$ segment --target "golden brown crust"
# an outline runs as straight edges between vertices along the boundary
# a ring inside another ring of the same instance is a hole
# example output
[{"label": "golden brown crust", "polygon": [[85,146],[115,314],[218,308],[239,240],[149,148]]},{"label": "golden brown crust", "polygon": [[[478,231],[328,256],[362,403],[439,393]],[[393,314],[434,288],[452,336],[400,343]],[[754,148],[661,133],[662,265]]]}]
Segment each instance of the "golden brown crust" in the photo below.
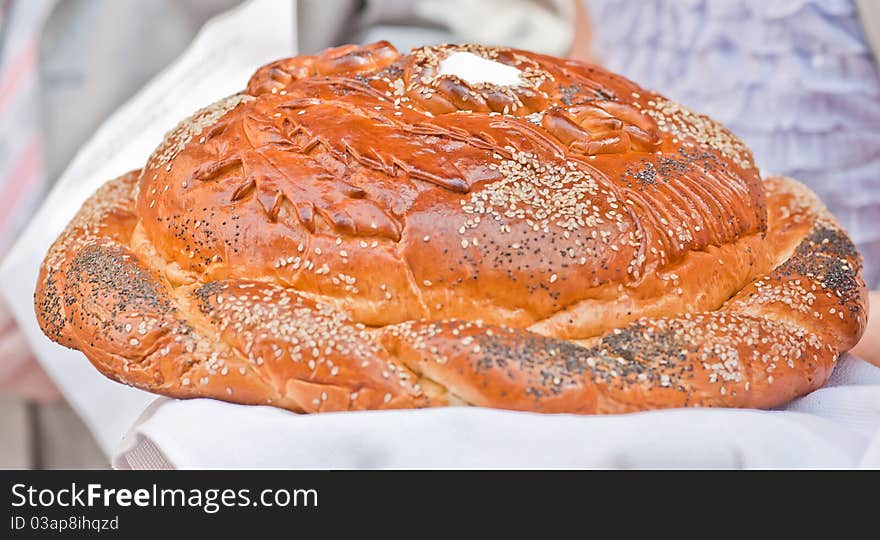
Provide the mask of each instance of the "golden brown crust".
[{"label": "golden brown crust", "polygon": [[[760,235],[765,227],[764,191],[748,150],[722,127],[600,68],[512,50],[464,46],[453,49],[471,51],[520,67],[527,82],[514,88],[471,84],[435,73],[438,59],[453,48],[425,48],[400,57],[387,45],[377,44],[365,50],[347,47],[313,58],[282,60],[256,73],[247,92],[216,103],[181,124],[149,159],[141,180],[137,206],[145,237],[159,256],[183,281],[235,278],[264,280],[323,297],[367,325],[386,325],[413,319],[474,318],[517,326],[535,325],[584,300],[617,298],[621,284],[639,298],[662,302],[679,287],[650,283],[659,271],[674,266],[690,253]],[[719,300],[729,297],[753,277],[770,269],[766,262],[756,261],[755,272],[731,275],[719,283]],[[597,328],[556,321],[552,326],[572,338],[590,337]]]},{"label": "golden brown crust", "polygon": [[510,328],[460,321],[403,323],[383,330],[387,346],[415,371],[434,380],[465,401],[478,405],[550,412],[609,413],[682,406],[775,407],[824,385],[840,352],[855,345],[866,325],[865,291],[858,254],[851,241],[815,197],[801,185],[789,179],[772,178],[767,181],[771,220],[766,240],[782,260],[774,270],[752,283],[715,311],[667,317],[647,317],[580,344]]},{"label": "golden brown crust", "polygon": [[[49,338],[82,351],[107,377],[173,397],[210,397],[241,403],[265,403],[304,412],[465,404],[547,412],[606,413],[679,406],[773,407],[824,384],[839,353],[855,345],[865,326],[866,304],[859,257],[850,240],[811,192],[792,180],[772,178],[762,182],[746,147],[720,125],[597,67],[514,50],[470,46],[425,48],[405,56],[382,43],[278,61],[258,70],[244,92],[196,113],[170,133],[142,170],[112,181],[93,196],[50,250],[41,271],[35,301],[39,322]],[[473,85],[438,72],[438,62],[453,49],[471,52],[521,69],[522,85]]]}]

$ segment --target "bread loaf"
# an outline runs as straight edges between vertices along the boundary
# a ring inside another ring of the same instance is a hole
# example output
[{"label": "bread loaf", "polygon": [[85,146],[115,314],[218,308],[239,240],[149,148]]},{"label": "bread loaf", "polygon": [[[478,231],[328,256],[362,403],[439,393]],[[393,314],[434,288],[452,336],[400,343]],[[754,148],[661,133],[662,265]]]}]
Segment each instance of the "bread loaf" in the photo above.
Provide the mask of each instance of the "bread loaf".
[{"label": "bread loaf", "polygon": [[[387,42],[280,60],[257,70],[244,91],[200,110],[172,130],[141,169],[109,182],[90,199],[45,256],[34,301],[38,320],[49,338],[83,352],[101,373],[119,382],[177,398],[208,397],[244,404],[268,404],[300,412],[466,405],[546,412],[612,413],[681,406],[774,407],[825,384],[839,354],[859,341],[868,313],[860,259],[850,239],[811,191],[792,179],[761,177],[746,146],[720,124],[597,66],[510,49],[467,45],[426,47],[402,56]],[[447,72],[444,60],[464,53],[499,65],[508,79],[503,85]]]}]

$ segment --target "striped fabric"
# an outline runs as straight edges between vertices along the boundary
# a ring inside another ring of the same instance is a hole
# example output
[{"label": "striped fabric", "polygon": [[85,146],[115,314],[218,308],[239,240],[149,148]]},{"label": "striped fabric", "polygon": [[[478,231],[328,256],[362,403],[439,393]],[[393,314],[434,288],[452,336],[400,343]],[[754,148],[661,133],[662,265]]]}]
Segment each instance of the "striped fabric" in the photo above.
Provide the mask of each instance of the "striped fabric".
[{"label": "striped fabric", "polygon": [[44,172],[42,138],[40,132],[38,69],[39,34],[55,0],[5,0],[2,4],[2,33],[0,37],[0,257],[10,246],[18,230],[25,222],[44,191],[46,180]]},{"label": "striped fabric", "polygon": [[[13,242],[17,233],[27,220],[44,192],[46,184],[43,162],[43,149],[39,111],[38,58],[40,32],[55,0],[0,0],[0,100],[0,260]],[[58,399],[57,390],[37,363],[2,300],[0,298],[0,392],[11,392],[30,399],[43,400]]]}]

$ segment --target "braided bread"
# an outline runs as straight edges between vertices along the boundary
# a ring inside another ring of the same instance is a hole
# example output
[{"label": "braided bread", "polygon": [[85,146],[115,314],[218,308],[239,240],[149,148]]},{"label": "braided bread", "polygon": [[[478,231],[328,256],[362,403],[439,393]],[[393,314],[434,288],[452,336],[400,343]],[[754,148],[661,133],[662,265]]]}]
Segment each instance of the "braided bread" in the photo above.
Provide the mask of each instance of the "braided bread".
[{"label": "braided bread", "polygon": [[[860,258],[847,235],[812,193],[793,179],[760,177],[747,146],[717,123],[594,65],[507,49],[468,45],[425,47],[405,56],[383,42],[276,61],[258,70],[244,91],[201,110],[172,130],[143,168],[109,182],[90,198],[45,256],[34,302],[41,327],[51,339],[82,351],[103,374],[125,384],[176,398],[208,397],[245,404],[268,404],[300,412],[466,405],[546,412],[613,413],[681,406],[774,407],[825,384],[839,354],[857,343],[866,324],[867,308]],[[444,61],[456,54],[471,55],[517,71],[508,85],[446,73]]]}]

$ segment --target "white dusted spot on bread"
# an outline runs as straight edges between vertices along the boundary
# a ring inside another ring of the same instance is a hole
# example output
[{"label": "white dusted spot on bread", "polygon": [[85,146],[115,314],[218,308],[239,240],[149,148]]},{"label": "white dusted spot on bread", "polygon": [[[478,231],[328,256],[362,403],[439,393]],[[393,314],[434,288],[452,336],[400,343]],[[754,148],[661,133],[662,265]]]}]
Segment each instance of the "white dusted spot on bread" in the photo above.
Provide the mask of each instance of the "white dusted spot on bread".
[{"label": "white dusted spot on bread", "polygon": [[[34,299],[35,316],[47,337],[83,352],[101,373],[126,384],[173,398],[206,398],[286,408],[301,413],[462,405],[553,413],[607,414],[692,406],[776,408],[826,383],[839,354],[859,342],[867,320],[867,294],[855,245],[813,193],[793,180],[761,178],[747,147],[720,124],[597,66],[518,50],[467,44],[421,48],[402,56],[387,42],[337,47],[317,55],[278,60],[260,68],[238,96],[250,96],[198,124],[199,133],[173,137],[144,168],[122,177],[91,199],[53,245],[41,268]],[[448,72],[458,64],[472,69],[458,72],[476,85]]]},{"label": "white dusted spot on bread", "polygon": [[522,71],[514,67],[479,56],[469,52],[454,52],[440,62],[440,75],[454,75],[471,84],[493,84],[499,86],[518,86],[526,82],[521,78]]}]

